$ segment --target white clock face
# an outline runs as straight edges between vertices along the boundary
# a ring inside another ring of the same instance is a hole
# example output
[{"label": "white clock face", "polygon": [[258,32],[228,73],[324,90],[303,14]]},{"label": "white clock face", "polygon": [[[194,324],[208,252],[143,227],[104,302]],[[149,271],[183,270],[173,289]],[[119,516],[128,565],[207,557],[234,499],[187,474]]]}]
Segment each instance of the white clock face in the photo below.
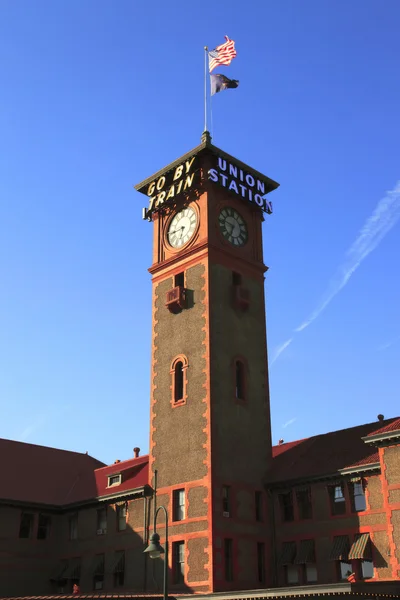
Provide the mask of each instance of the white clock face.
[{"label": "white clock face", "polygon": [[219,217],[219,226],[224,237],[232,244],[236,246],[241,246],[245,244],[248,238],[248,233],[246,224],[243,218],[235,209],[227,207],[221,210]]},{"label": "white clock face", "polygon": [[192,237],[195,231],[197,223],[197,213],[193,208],[187,207],[176,214],[170,223],[167,235],[168,241],[171,246],[175,248],[179,248],[185,245]]}]

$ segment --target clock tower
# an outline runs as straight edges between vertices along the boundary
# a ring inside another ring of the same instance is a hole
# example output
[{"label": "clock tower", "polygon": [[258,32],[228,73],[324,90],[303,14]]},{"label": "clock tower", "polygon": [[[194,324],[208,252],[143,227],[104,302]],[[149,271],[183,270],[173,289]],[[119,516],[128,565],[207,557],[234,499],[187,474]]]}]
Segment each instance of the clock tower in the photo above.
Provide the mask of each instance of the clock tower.
[{"label": "clock tower", "polygon": [[[153,224],[153,258],[151,268],[153,294],[150,432],[150,473],[157,471],[158,486],[157,503],[167,506],[169,517],[169,546],[170,590],[204,592],[258,588],[268,585],[270,528],[268,524],[264,480],[271,461],[271,440],[264,287],[265,266],[262,249],[262,223],[265,215],[272,212],[272,205],[266,197],[278,184],[213,145],[208,132],[204,132],[200,145],[135,187],[149,199],[142,216]],[[157,529],[163,541],[163,523],[157,523]]]}]

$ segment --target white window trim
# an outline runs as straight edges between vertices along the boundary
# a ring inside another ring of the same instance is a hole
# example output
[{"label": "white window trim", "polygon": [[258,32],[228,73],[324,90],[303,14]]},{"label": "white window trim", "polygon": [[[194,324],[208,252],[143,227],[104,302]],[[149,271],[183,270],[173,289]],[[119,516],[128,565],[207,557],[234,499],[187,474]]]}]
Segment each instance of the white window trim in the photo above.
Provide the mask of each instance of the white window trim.
[{"label": "white window trim", "polygon": [[[108,486],[106,487],[114,487],[120,485],[122,482],[122,474],[113,474],[108,476]],[[110,484],[111,479],[116,478],[114,477],[118,477],[118,481],[111,483]]]}]

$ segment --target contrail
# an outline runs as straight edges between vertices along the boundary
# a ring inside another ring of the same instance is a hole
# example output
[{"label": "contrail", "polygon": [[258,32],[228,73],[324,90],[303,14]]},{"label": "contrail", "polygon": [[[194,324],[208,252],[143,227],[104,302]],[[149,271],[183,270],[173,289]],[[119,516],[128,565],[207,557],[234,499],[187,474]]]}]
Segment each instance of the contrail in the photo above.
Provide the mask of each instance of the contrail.
[{"label": "contrail", "polygon": [[282,344],[275,350],[274,355],[271,361],[270,362],[271,365],[275,362],[282,352],[289,346],[293,339],[292,337]]},{"label": "contrail", "polygon": [[[346,253],[344,261],[339,267],[335,275],[332,279],[324,298],[320,304],[303,323],[294,330],[296,332],[301,332],[311,324],[325,309],[339,292],[343,289],[362,262],[380,243],[387,234],[395,225],[400,217],[400,181],[398,181],[394,188],[386,193],[386,194],[378,203],[374,211],[364,224],[355,240]],[[278,357],[287,347],[293,338],[279,346],[275,353],[274,358],[271,363],[275,361]]]}]

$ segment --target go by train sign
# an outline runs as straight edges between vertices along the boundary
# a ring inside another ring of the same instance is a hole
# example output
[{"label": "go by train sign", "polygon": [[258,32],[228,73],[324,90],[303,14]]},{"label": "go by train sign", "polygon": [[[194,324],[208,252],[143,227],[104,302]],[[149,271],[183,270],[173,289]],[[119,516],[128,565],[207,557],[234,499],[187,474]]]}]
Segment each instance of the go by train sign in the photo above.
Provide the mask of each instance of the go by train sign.
[{"label": "go by train sign", "polygon": [[[143,219],[151,221],[153,213],[162,209],[165,205],[174,201],[183,193],[190,191],[200,180],[201,167],[207,164],[206,179],[224,188],[242,199],[259,207],[264,213],[272,214],[272,203],[264,196],[278,187],[277,183],[226,154],[210,144],[209,146],[196,153],[186,156],[165,168],[154,176],[135,186],[137,190],[149,197],[148,207],[143,209]],[[211,146],[213,151],[209,154],[211,159],[206,162],[202,160],[206,150],[208,155]]]}]

